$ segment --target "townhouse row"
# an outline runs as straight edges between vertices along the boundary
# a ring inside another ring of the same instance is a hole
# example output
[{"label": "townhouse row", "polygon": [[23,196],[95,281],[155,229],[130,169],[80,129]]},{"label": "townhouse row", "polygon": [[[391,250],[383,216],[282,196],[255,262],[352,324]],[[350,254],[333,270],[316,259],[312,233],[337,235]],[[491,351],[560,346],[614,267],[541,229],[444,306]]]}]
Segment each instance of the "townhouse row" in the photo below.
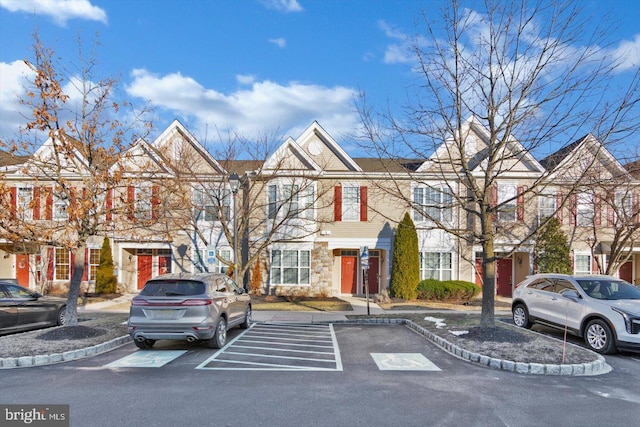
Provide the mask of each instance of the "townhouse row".
[{"label": "townhouse row", "polygon": [[[213,157],[177,119],[152,142],[140,140],[113,164],[104,164],[105,173],[120,177],[117,186],[90,184],[80,146],[64,164],[64,181],[73,190],[57,195],[60,180],[34,174],[31,161],[52,158],[57,146],[49,139],[33,156],[17,157],[4,153],[0,158],[4,208],[0,249],[0,277],[11,277],[28,287],[64,288],[70,280],[74,261],[72,251],[53,242],[64,241],[65,232],[73,242],[78,229],[64,226],[90,216],[95,222],[86,240],[84,290],[92,290],[104,237],[110,241],[120,291],[137,292],[150,277],[169,272],[226,271],[236,268],[248,287],[252,276],[260,274],[259,283],[264,293],[287,292],[296,289],[319,295],[362,295],[367,290],[373,295],[388,287],[396,226],[408,211],[418,230],[421,278],[458,279],[481,283],[482,244],[465,237],[463,231],[478,226],[459,201],[466,190],[453,166],[449,174],[443,172],[443,163],[457,164],[445,142],[430,158],[400,160],[352,157],[315,121],[297,139],[289,138],[264,161],[222,161]],[[557,218],[570,243],[575,274],[600,273],[612,260],[612,247],[623,247],[624,260],[616,252],[616,275],[632,283],[640,282],[640,246],[634,245],[638,235],[638,171],[621,164],[590,134],[539,162],[514,139],[505,152],[513,153],[491,189],[490,204],[502,206],[495,214],[496,294],[510,297],[514,285],[534,271],[535,229],[549,216]],[[482,154],[488,142],[488,131],[473,117],[464,123],[465,149],[470,174],[483,175]],[[583,176],[585,168],[594,171],[594,181],[582,180],[578,189],[572,177]],[[53,231],[45,237],[37,235],[38,225]],[[631,237],[621,243],[621,222]],[[363,250],[367,250],[367,269],[362,263]]]}]

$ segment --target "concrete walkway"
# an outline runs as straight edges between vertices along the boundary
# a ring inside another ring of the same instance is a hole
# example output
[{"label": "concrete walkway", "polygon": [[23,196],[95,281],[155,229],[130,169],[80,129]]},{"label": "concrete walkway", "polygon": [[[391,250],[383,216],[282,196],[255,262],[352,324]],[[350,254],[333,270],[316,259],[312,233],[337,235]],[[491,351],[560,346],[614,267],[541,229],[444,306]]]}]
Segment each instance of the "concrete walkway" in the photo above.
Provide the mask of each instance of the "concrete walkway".
[{"label": "concrete walkway", "polygon": [[[348,315],[367,315],[367,303],[365,298],[353,297],[342,297],[341,295],[340,299],[350,303],[352,307],[352,311],[272,311],[254,310],[252,314],[252,319],[257,322],[308,323],[314,323],[338,321],[345,321]],[[369,313],[372,315],[378,315],[386,312],[377,305],[369,300]]]}]

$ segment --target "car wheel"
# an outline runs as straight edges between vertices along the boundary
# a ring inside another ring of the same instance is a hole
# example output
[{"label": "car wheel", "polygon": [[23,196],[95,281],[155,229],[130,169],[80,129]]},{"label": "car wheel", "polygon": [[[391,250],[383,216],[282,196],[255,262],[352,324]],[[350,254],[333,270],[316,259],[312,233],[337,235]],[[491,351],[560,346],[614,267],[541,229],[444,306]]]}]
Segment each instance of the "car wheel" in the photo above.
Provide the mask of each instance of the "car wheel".
[{"label": "car wheel", "polygon": [[610,354],[616,351],[613,332],[607,323],[600,319],[596,319],[589,322],[586,328],[584,338],[586,343],[589,348],[601,354]]},{"label": "car wheel", "polygon": [[512,308],[512,314],[513,320],[515,325],[519,327],[527,328],[527,329],[531,327],[531,321],[530,323],[528,312],[526,308],[523,304],[518,304]]},{"label": "car wheel", "polygon": [[57,325],[63,325],[65,324],[66,310],[66,306],[64,306],[60,308],[57,314]]},{"label": "car wheel", "polygon": [[248,306],[245,313],[244,323],[240,324],[240,328],[245,329],[249,328],[251,324],[251,320],[252,312],[251,306]]},{"label": "car wheel", "polygon": [[154,345],[156,341],[157,340],[148,339],[144,339],[146,340],[139,342],[141,341],[134,340],[135,345],[139,348],[142,349],[151,349]]},{"label": "car wheel", "polygon": [[220,317],[220,319],[216,327],[214,335],[211,339],[207,340],[207,346],[210,348],[214,348],[219,349],[223,347],[226,342],[227,330],[227,326],[226,321],[224,317]]}]

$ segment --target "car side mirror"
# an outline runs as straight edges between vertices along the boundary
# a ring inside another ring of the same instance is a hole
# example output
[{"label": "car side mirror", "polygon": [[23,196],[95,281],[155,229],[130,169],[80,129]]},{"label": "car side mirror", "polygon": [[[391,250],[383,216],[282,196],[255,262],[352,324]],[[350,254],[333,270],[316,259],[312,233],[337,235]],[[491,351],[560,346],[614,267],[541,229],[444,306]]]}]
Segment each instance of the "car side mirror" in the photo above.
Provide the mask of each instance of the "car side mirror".
[{"label": "car side mirror", "polygon": [[563,292],[562,291],[562,295],[567,298],[573,300],[577,300],[581,298],[580,294],[575,290],[568,290]]},{"label": "car side mirror", "polygon": [[37,299],[43,296],[42,295],[42,294],[38,293],[40,292],[35,292],[32,294],[32,298],[33,297]]}]

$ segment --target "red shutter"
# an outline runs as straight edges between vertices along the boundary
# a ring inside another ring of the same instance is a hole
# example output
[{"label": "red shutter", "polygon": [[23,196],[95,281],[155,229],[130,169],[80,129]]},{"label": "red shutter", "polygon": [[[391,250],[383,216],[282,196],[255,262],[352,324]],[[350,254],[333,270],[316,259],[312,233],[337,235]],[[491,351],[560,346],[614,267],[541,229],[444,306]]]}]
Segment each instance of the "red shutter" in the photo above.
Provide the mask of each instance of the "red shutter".
[{"label": "red shutter", "polygon": [[52,220],[53,216],[53,189],[51,186],[48,190],[48,191],[46,199],[45,212],[45,219],[50,220]]},{"label": "red shutter", "polygon": [[338,221],[342,221],[342,187],[337,185],[334,189],[334,220],[338,222]]},{"label": "red shutter", "polygon": [[113,199],[112,189],[108,189],[106,190],[105,201],[105,216],[107,221],[112,221],[112,217]]},{"label": "red shutter", "polygon": [[368,197],[368,190],[367,186],[361,186],[360,189],[360,221],[365,222],[368,220],[368,213],[367,209],[368,203],[367,197]]},{"label": "red shutter", "polygon": [[599,274],[597,261],[594,254],[591,257],[591,273],[594,274]]},{"label": "red shutter", "polygon": [[563,202],[563,196],[561,193],[557,193],[556,196],[556,217],[560,225],[564,224],[563,223],[563,210],[561,206],[562,206]]},{"label": "red shutter", "polygon": [[33,190],[33,219],[35,220],[39,220],[40,218],[40,188],[38,187],[34,187]]},{"label": "red shutter", "polygon": [[600,195],[596,194],[594,200],[594,226],[598,226],[602,225],[602,200]]},{"label": "red shutter", "polygon": [[611,205],[612,201],[610,199],[607,205],[607,211],[606,215],[607,223],[608,226],[613,226],[615,223],[615,210],[613,206]]},{"label": "red shutter", "polygon": [[522,186],[518,186],[517,191],[518,196],[517,197],[517,207],[516,209],[517,221],[524,221],[525,206],[524,205],[524,192],[526,188],[526,187]]},{"label": "red shutter", "polygon": [[54,248],[48,248],[47,251],[48,262],[46,275],[48,280],[52,281],[54,277],[55,255]]},{"label": "red shutter", "polygon": [[569,224],[572,225],[576,225],[577,215],[577,194],[576,196],[575,194],[570,196],[569,201],[569,214],[570,212],[569,220]]},{"label": "red shutter", "polygon": [[89,253],[90,253],[88,248],[85,248],[85,262],[83,274],[82,279],[82,281],[87,281],[88,279],[88,275],[90,258]]},{"label": "red shutter", "polygon": [[128,219],[134,219],[134,215],[135,195],[135,188],[132,186],[128,186],[127,191],[127,213]]},{"label": "red shutter", "polygon": [[17,208],[17,188],[15,187],[11,187],[10,190],[10,196],[11,210],[11,214],[14,218],[16,216]]},{"label": "red shutter", "polygon": [[153,186],[152,189],[152,198],[151,202],[152,206],[152,219],[155,219],[154,220],[158,218],[158,208],[160,203],[159,196],[159,187],[157,186]]},{"label": "red shutter", "polygon": [[[498,191],[497,186],[493,185],[490,188],[490,192],[489,205],[491,209],[495,209],[497,205],[498,201]],[[491,215],[493,221],[497,221],[498,219],[497,211],[495,210],[494,210]]]}]

